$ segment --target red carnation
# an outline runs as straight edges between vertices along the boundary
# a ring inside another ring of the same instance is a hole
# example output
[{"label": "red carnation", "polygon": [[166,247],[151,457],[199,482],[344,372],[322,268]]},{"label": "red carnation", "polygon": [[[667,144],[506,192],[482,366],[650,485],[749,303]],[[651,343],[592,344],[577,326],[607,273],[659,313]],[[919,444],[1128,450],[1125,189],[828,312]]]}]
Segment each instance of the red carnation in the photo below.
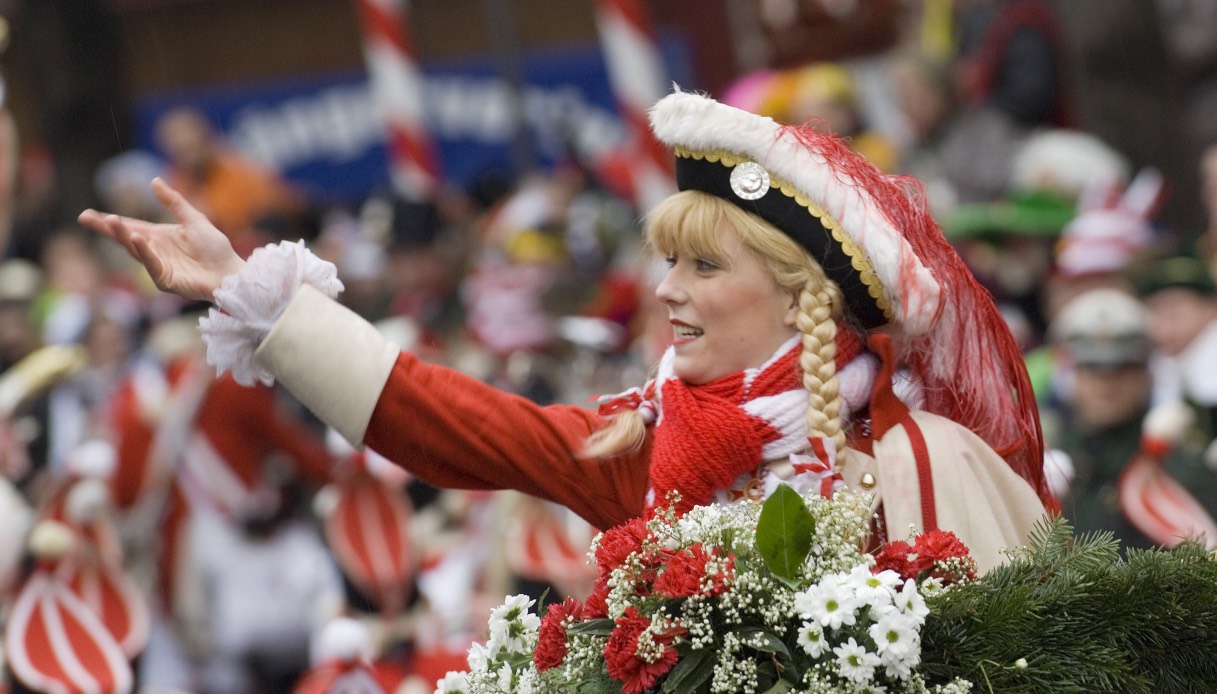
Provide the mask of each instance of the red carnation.
[{"label": "red carnation", "polygon": [[656,662],[648,662],[637,656],[638,638],[651,624],[650,620],[640,615],[634,607],[626,608],[624,615],[616,620],[616,625],[605,647],[604,652],[608,674],[622,683],[623,694],[640,694],[654,686],[657,680],[673,668],[679,659],[679,654],[671,645],[672,640],[682,631],[678,630],[652,636],[655,642],[664,649]]},{"label": "red carnation", "polygon": [[726,591],[734,573],[734,557],[727,557],[723,568],[718,570],[711,576],[709,591],[703,591],[702,585],[707,575],[707,564],[709,560],[719,556],[715,548],[707,552],[704,546],[698,543],[683,551],[677,552],[670,556],[664,569],[656,578],[653,585],[654,592],[667,598],[682,598],[700,594],[709,595],[718,595]]},{"label": "red carnation", "polygon": [[[942,579],[948,584],[961,579],[976,579],[975,563],[966,545],[951,531],[936,530],[921,535],[916,539],[914,550],[922,557],[931,562],[932,577]],[[943,570],[937,564],[951,559],[958,559],[963,566],[962,572]]]},{"label": "red carnation", "polygon": [[903,540],[897,540],[884,543],[875,555],[876,563],[872,568],[872,573],[878,573],[885,570],[893,570],[903,578],[916,578],[915,574],[911,576],[907,575],[909,568],[908,556],[913,552],[913,547]]},{"label": "red carnation", "polygon": [[951,531],[935,530],[918,536],[915,542],[914,549],[918,554],[928,556],[936,560],[941,560],[956,557],[969,557],[969,551],[965,544]]},{"label": "red carnation", "polygon": [[584,605],[582,618],[585,620],[604,618],[608,618],[607,598],[609,591],[607,576],[602,576],[597,578],[592,591],[586,600]]},{"label": "red carnation", "polygon": [[933,558],[919,554],[915,547],[904,541],[897,540],[885,543],[875,555],[876,563],[871,572],[876,573],[888,569],[896,572],[903,579],[909,579],[918,580],[921,573],[932,569],[934,564]]},{"label": "red carnation", "polygon": [[545,671],[561,664],[568,653],[565,622],[568,617],[573,617],[576,622],[582,620],[583,606],[578,600],[568,597],[562,603],[551,605],[542,620],[538,634],[538,641],[534,653],[534,663],[538,671]]},{"label": "red carnation", "polygon": [[639,551],[648,534],[645,522],[640,518],[634,518],[626,523],[611,528],[602,535],[595,554],[601,575],[606,576],[614,569],[622,565],[630,555]]},{"label": "red carnation", "polygon": [[[894,570],[904,579],[922,580],[927,575],[941,579],[947,584],[966,578],[973,580],[976,576],[975,565],[966,546],[952,531],[935,530],[918,536],[913,545],[900,540],[885,543],[875,555],[876,563],[872,570],[875,574],[886,569]],[[949,559],[961,559],[965,568],[961,571],[943,571],[939,564]]]}]

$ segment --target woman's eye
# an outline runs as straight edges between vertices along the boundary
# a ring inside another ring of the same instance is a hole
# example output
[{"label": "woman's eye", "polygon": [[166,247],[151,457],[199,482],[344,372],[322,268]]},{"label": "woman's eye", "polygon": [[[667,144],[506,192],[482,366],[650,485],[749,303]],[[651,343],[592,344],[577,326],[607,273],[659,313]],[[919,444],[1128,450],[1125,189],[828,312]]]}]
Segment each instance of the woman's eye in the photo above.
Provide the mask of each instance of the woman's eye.
[{"label": "woman's eye", "polygon": [[715,271],[715,270],[719,269],[719,265],[712,261],[705,259],[698,259],[696,266],[698,272],[706,273]]},{"label": "woman's eye", "polygon": [[675,256],[667,256],[664,261],[668,268],[672,268],[676,265],[677,259]]}]

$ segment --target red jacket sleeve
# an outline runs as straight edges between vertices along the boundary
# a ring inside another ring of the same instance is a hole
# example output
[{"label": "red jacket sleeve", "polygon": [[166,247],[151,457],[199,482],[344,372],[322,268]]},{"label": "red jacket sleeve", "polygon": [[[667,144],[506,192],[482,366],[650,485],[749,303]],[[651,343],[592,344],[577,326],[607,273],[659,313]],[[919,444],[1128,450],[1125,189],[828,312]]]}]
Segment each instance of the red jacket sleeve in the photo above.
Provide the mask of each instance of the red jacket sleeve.
[{"label": "red jacket sleeve", "polygon": [[540,406],[447,368],[424,363],[409,353],[401,353],[377,402],[365,436],[365,444],[432,484],[443,487],[474,489],[514,489],[565,505],[596,527],[605,529],[641,514],[646,490],[649,445],[639,453],[606,460],[587,460],[576,457],[587,436],[605,422],[594,410],[568,405]]}]

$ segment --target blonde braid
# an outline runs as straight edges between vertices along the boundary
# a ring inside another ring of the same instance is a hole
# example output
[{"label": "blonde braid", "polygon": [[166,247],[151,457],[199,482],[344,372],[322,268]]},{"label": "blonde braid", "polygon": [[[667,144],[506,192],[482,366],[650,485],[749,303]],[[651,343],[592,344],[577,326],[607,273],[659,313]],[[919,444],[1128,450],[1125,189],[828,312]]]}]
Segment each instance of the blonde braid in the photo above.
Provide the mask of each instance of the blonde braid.
[{"label": "blonde braid", "polygon": [[591,459],[610,458],[615,456],[637,452],[641,449],[645,441],[647,425],[643,413],[635,410],[625,410],[615,415],[607,426],[593,433],[585,443],[584,448],[577,457]]},{"label": "blonde braid", "polygon": [[835,440],[839,462],[844,458],[846,437],[842,427],[840,414],[843,401],[836,372],[836,347],[837,325],[834,315],[841,302],[839,290],[820,273],[815,273],[807,282],[800,293],[797,325],[802,333],[802,352],[800,356],[800,365],[803,371],[803,384],[808,392],[809,404],[806,416],[809,436],[819,435]]}]

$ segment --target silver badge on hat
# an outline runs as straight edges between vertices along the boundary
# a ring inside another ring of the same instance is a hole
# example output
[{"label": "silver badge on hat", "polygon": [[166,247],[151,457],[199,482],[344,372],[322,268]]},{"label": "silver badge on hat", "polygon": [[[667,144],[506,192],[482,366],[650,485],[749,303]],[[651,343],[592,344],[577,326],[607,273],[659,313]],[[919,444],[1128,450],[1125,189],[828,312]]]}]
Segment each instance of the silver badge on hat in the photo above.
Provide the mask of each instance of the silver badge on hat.
[{"label": "silver badge on hat", "polygon": [[741,163],[734,168],[730,176],[730,185],[733,192],[739,197],[746,200],[755,200],[764,196],[770,188],[770,177],[765,168],[756,162],[749,161]]}]

